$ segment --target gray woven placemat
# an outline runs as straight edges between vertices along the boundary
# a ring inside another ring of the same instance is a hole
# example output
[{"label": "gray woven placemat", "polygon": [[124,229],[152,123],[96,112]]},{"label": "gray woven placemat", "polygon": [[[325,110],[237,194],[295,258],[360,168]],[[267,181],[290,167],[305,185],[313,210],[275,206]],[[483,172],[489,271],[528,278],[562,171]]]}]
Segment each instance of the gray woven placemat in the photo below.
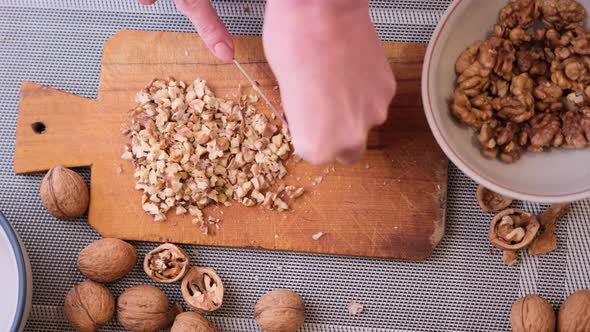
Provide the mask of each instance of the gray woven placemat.
[{"label": "gray woven placemat", "polygon": [[[254,303],[264,292],[278,287],[294,289],[306,299],[306,331],[509,331],[508,316],[511,303],[521,294],[540,293],[557,306],[575,289],[590,287],[590,202],[578,202],[559,230],[560,248],[554,253],[540,257],[525,257],[520,267],[507,267],[501,264],[501,255],[490,255],[487,231],[490,215],[479,212],[474,196],[475,184],[452,165],[449,170],[449,188],[446,235],[431,259],[422,263],[250,250],[184,246],[198,264],[215,267],[223,278],[226,289],[224,307],[211,318],[224,331],[256,331],[252,309]],[[87,97],[97,97],[102,45],[114,33],[123,28],[172,31],[193,31],[189,22],[177,13],[171,1],[161,1],[153,7],[141,7],[131,0],[0,0],[0,208],[21,235],[30,255],[34,280],[33,307],[26,331],[69,331],[62,312],[63,298],[68,289],[83,279],[74,267],[78,252],[91,241],[100,237],[83,219],[70,222],[55,221],[43,208],[38,195],[38,188],[43,174],[15,176],[12,165],[19,88],[22,80],[30,80]],[[407,0],[403,1],[371,1],[371,13],[383,40],[427,42],[450,0]],[[215,5],[233,34],[260,34],[264,1],[216,1]],[[138,266],[127,278],[108,285],[117,296],[128,286],[150,282]],[[358,316],[350,316],[346,306],[352,299],[365,304],[366,312]],[[159,286],[174,300],[182,300],[177,286]],[[521,207],[538,213],[543,207],[535,204],[521,203]],[[147,243],[135,243],[142,255],[155,245]],[[122,327],[112,322],[104,331],[119,331]],[[79,169],[88,181],[89,170]],[[244,14],[244,4],[251,9]]]}]

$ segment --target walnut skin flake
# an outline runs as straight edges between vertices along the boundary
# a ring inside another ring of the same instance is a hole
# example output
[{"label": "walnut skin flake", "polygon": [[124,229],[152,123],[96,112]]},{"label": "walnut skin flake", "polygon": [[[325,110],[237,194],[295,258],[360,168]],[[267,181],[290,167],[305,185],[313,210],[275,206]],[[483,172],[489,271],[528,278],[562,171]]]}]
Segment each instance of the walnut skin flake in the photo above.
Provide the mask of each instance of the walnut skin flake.
[{"label": "walnut skin flake", "polygon": [[516,251],[504,250],[503,253],[503,263],[506,265],[512,266],[517,264],[519,260],[519,257],[517,252]]},{"label": "walnut skin flake", "polygon": [[539,220],[541,227],[540,232],[538,237],[534,239],[528,249],[528,253],[531,255],[541,255],[546,254],[557,249],[558,244],[556,235],[554,233],[556,229],[558,220],[566,214],[570,206],[567,202],[562,204],[555,204],[548,208],[540,215]]}]

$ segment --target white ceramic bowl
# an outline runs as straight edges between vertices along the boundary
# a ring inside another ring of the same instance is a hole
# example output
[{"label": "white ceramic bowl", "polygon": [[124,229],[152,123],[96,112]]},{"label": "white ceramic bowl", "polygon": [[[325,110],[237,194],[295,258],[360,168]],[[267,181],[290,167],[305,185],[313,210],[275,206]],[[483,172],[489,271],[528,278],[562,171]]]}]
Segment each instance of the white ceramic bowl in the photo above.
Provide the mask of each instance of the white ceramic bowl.
[{"label": "white ceramic bowl", "polygon": [[[497,192],[516,199],[547,203],[568,202],[590,197],[590,148],[578,150],[553,149],[548,153],[539,154],[525,153],[521,160],[513,164],[504,163],[498,160],[491,160],[482,156],[473,130],[459,123],[451,114],[449,108],[450,96],[454,89],[455,72],[454,65],[457,58],[464,49],[474,41],[486,38],[490,29],[497,20],[499,10],[509,2],[505,0],[455,0],[442,18],[432,38],[425,57],[422,80],[422,97],[427,118],[431,129],[440,146],[451,161],[466,174],[477,182]],[[577,0],[590,9],[590,0]]]},{"label": "white ceramic bowl", "polygon": [[0,274],[0,283],[2,291],[0,297],[0,331],[18,332],[23,330],[30,311],[32,299],[32,276],[28,257],[24,247],[19,239],[17,234],[0,212],[0,266],[2,270]]}]

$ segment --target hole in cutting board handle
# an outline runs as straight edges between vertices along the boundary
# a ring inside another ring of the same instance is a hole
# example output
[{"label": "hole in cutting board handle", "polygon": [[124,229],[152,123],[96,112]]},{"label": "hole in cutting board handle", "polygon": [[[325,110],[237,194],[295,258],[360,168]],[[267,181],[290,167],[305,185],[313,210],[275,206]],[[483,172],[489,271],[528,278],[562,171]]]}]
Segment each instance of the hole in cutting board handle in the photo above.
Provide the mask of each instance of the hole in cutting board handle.
[{"label": "hole in cutting board handle", "polygon": [[36,122],[31,125],[32,130],[37,134],[41,134],[45,132],[46,129],[46,125],[42,122]]}]

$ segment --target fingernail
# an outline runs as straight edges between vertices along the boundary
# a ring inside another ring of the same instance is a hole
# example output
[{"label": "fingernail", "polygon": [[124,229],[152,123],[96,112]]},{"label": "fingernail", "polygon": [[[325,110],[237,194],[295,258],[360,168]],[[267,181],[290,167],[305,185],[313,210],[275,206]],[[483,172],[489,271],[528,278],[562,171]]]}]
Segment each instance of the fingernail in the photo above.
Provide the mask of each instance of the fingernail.
[{"label": "fingernail", "polygon": [[215,55],[220,59],[227,62],[231,62],[233,60],[234,56],[234,52],[233,48],[229,46],[226,42],[220,42],[216,44],[215,44],[213,48]]}]

